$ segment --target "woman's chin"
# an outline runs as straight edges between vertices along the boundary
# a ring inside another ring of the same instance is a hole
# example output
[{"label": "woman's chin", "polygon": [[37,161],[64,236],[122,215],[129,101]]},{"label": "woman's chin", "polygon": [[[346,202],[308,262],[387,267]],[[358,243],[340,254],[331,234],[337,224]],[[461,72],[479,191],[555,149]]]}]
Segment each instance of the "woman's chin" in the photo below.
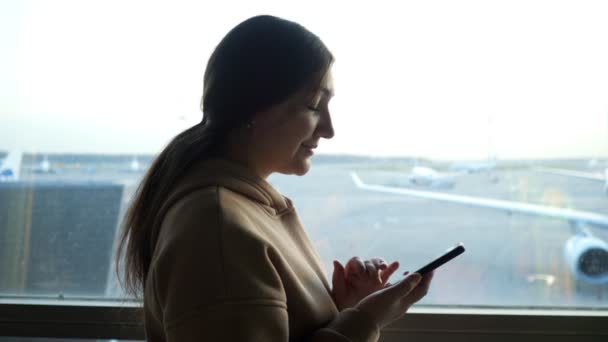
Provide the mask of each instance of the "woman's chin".
[{"label": "woman's chin", "polygon": [[310,156],[305,158],[299,159],[294,163],[294,171],[293,173],[299,176],[303,176],[304,175],[310,170],[311,166]]},{"label": "woman's chin", "polygon": [[292,159],[290,163],[279,172],[283,174],[295,175],[302,176],[306,174],[311,168],[311,164],[310,157],[301,157],[299,156],[293,159]]}]

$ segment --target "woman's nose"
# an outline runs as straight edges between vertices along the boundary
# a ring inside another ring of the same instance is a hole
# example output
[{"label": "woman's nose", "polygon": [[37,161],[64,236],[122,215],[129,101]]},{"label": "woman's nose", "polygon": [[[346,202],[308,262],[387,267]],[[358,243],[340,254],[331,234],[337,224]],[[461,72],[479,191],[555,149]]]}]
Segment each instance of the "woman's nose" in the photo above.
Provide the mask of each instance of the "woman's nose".
[{"label": "woman's nose", "polygon": [[335,134],[330,114],[327,110],[322,117],[319,123],[318,132],[319,136],[326,139],[331,139],[334,135]]}]

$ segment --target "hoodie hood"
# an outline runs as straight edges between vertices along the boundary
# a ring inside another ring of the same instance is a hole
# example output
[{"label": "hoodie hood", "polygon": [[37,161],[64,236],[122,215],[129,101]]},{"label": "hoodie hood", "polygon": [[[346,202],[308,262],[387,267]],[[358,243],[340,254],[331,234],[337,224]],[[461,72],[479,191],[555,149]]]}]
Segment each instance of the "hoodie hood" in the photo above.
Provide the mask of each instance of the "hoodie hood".
[{"label": "hoodie hood", "polygon": [[290,200],[279,193],[272,185],[248,168],[238,163],[222,159],[211,159],[194,164],[179,183],[176,190],[172,194],[168,202],[171,203],[189,193],[198,189],[210,186],[219,186],[244,196],[264,206],[277,216],[293,208]]}]

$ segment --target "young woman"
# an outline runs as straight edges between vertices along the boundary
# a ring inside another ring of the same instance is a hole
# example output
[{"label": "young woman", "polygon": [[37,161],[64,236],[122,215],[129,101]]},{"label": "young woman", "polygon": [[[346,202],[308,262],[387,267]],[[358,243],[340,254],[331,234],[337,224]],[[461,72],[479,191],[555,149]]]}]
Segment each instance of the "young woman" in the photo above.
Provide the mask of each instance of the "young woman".
[{"label": "young woman", "polygon": [[331,70],[333,56],[318,37],[296,23],[270,16],[258,16],[244,21],[226,35],[210,57],[205,73],[202,102],[203,120],[175,137],[155,160],[141,184],[124,221],[119,256],[125,255],[127,289],[136,297],[143,293],[145,330],[148,342],[167,341],[376,341],[382,328],[402,315],[428,291],[431,278],[413,274],[393,286],[387,280],[399,265],[395,262],[388,265],[380,258],[363,261],[354,257],[344,267],[336,260],[331,287],[325,277],[320,260],[300,223],[291,201],[276,191],[265,179],[273,173],[304,175],[310,169],[310,158],[322,138],[329,139],[334,135],[328,104],[333,94]]}]

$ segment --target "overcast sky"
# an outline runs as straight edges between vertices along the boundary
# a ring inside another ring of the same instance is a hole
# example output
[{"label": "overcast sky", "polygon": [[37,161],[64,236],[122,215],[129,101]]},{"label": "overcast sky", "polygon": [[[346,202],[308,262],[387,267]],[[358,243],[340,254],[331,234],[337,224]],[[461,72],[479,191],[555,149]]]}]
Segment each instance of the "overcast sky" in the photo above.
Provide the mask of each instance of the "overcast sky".
[{"label": "overcast sky", "polygon": [[485,158],[489,152],[503,158],[608,157],[608,1],[396,1],[392,2],[318,1],[243,1],[33,1],[0,1],[0,150],[18,149],[37,152],[157,153],[173,135],[200,120],[199,104],[204,68],[212,50],[226,32],[241,21],[256,14],[272,14],[300,22],[322,38],[337,57],[334,69],[336,95],[331,106],[337,137],[321,144],[320,152],[383,155],[411,155],[446,159]]}]

